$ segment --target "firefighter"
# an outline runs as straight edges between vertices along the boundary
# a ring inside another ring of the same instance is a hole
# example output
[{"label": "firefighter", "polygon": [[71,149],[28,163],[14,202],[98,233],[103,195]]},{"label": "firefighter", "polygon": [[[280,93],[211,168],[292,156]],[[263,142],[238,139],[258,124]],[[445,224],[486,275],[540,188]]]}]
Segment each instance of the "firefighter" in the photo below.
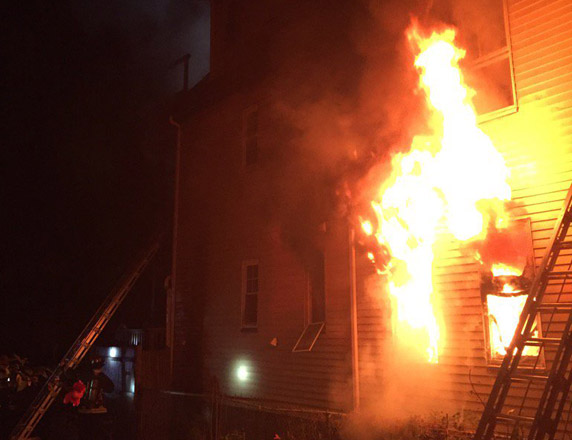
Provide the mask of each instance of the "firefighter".
[{"label": "firefighter", "polygon": [[86,388],[78,410],[80,417],[80,425],[81,439],[92,440],[106,440],[111,439],[112,429],[112,422],[104,401],[104,393],[111,393],[114,389],[114,385],[110,378],[103,373],[104,360],[101,356],[96,356],[91,359],[89,369],[80,377]]}]

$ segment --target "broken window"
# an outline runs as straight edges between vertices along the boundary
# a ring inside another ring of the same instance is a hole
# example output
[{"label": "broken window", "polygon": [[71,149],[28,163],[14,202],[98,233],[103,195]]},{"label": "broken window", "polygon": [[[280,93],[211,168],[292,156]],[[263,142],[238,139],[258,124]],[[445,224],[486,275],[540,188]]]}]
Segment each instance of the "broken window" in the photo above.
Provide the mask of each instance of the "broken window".
[{"label": "broken window", "polygon": [[243,262],[242,269],[242,289],[243,293],[242,298],[242,328],[256,328],[258,323],[258,304],[259,282],[259,268],[258,261],[251,260]]}]

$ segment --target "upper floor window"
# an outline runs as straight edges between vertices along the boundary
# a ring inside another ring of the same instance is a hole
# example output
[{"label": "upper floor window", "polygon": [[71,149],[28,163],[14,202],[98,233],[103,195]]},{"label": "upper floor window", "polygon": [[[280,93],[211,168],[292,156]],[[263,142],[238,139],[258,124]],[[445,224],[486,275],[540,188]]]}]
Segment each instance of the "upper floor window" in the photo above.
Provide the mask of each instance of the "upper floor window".
[{"label": "upper floor window", "polygon": [[243,262],[242,267],[242,318],[241,320],[242,328],[257,328],[258,324],[258,305],[259,283],[259,265],[257,260],[249,260]]},{"label": "upper floor window", "polygon": [[506,0],[481,0],[477,2],[451,2],[443,0],[435,0],[434,5],[434,11],[444,22],[454,24],[459,30],[458,38],[467,52],[464,62],[464,71],[467,82],[476,92],[473,102],[480,120],[486,120],[517,111],[516,91],[513,71],[508,14]]}]

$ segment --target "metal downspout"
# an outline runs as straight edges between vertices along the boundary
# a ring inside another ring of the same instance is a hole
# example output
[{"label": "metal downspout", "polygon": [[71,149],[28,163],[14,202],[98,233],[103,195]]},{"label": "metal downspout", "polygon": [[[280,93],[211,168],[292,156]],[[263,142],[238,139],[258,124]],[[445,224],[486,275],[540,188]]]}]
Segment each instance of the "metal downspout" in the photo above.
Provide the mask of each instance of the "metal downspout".
[{"label": "metal downspout", "polygon": [[181,125],[175,121],[173,117],[169,115],[169,123],[174,126],[177,130],[175,170],[175,185],[172,240],[171,287],[172,293],[171,308],[166,312],[169,314],[170,328],[168,330],[170,337],[170,341],[168,341],[170,353],[169,366],[169,382],[172,387],[173,385],[174,357],[174,348],[175,312],[177,292],[176,273],[177,275],[177,264],[179,209],[180,204],[179,200],[180,188],[180,173],[181,151]]},{"label": "metal downspout", "polygon": [[352,365],[352,380],[353,410],[355,411],[359,410],[360,404],[360,389],[359,366],[358,330],[357,319],[357,298],[356,275],[355,237],[355,230],[350,226],[349,237],[349,264],[350,286],[350,308],[351,314],[350,318],[351,324],[351,343]]}]

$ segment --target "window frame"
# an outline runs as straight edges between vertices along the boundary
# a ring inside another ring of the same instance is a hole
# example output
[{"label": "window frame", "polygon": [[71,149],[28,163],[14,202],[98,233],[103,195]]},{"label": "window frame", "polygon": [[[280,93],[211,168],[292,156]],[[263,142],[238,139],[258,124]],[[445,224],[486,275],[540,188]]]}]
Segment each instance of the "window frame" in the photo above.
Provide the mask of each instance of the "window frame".
[{"label": "window frame", "polygon": [[323,320],[318,320],[314,319],[314,308],[312,278],[311,269],[306,269],[306,279],[305,310],[305,327],[311,324],[325,323],[327,319],[327,310],[326,303],[327,305],[326,284],[326,275],[325,271],[326,267],[326,257],[325,253],[322,249],[320,252],[322,260],[323,280]]},{"label": "window frame", "polygon": [[[482,317],[484,344],[484,353],[487,367],[492,368],[498,368],[502,363],[504,356],[495,356],[492,349],[490,313],[488,303],[488,296],[495,294],[488,291],[483,283],[481,289]],[[536,270],[534,262],[535,261],[531,220],[530,216],[513,220],[516,222],[523,222],[528,237],[527,262],[524,272],[530,271],[526,277],[532,281],[534,279]],[[537,370],[542,370],[546,367],[546,363],[544,353],[544,349],[541,349],[538,356],[540,358],[536,361],[537,356],[522,355],[522,368],[531,368],[535,362]],[[535,319],[535,325],[537,329],[539,337],[542,337],[542,322],[540,313],[538,313]],[[481,271],[481,280],[483,280],[483,274]]]},{"label": "window frame", "polygon": [[[311,352],[317,341],[324,330],[325,322],[316,322],[314,323],[310,323],[305,326],[303,330],[292,349],[292,353],[301,352]],[[309,345],[305,348],[300,348],[300,345],[306,334],[309,332],[311,328],[315,328],[315,333]]]},{"label": "window frame", "polygon": [[[491,330],[490,314],[488,306],[488,297],[493,295],[487,293],[483,299],[483,321],[485,345],[485,355],[488,367],[498,367],[502,364],[504,356],[495,356],[492,351]],[[531,368],[536,362],[536,370],[544,370],[546,366],[544,353],[544,349],[541,348],[538,356],[522,355],[522,368]],[[541,315],[537,314],[534,325],[538,332],[538,337],[542,337],[542,326]],[[538,361],[535,360],[539,357]]]},{"label": "window frame", "polygon": [[510,73],[513,104],[493,111],[481,114],[477,114],[477,121],[479,124],[511,114],[518,112],[518,100],[515,77],[514,70],[512,46],[508,8],[507,0],[502,0],[505,37],[505,46],[492,52],[481,56],[468,66],[470,70],[477,70],[491,65],[504,59],[508,59]]},{"label": "window frame", "polygon": [[[258,329],[259,319],[259,304],[260,282],[260,265],[258,259],[248,259],[242,261],[241,268],[241,319],[240,324],[241,330],[249,330],[254,331]],[[246,323],[246,302],[247,296],[256,296],[256,323]],[[257,266],[257,280],[258,284],[256,292],[248,292],[247,286],[248,278],[248,268],[248,267]]]},{"label": "window frame", "polygon": [[[313,300],[312,289],[312,278],[311,269],[306,269],[305,273],[306,279],[306,286],[304,300],[304,327],[300,335],[297,339],[292,349],[292,352],[310,352],[313,348],[322,333],[326,331],[325,329],[327,320],[327,297],[326,274],[326,254],[325,250],[319,250],[322,259],[323,281],[323,320],[314,320]],[[300,348],[300,344],[312,329],[315,333],[307,348]]]}]

